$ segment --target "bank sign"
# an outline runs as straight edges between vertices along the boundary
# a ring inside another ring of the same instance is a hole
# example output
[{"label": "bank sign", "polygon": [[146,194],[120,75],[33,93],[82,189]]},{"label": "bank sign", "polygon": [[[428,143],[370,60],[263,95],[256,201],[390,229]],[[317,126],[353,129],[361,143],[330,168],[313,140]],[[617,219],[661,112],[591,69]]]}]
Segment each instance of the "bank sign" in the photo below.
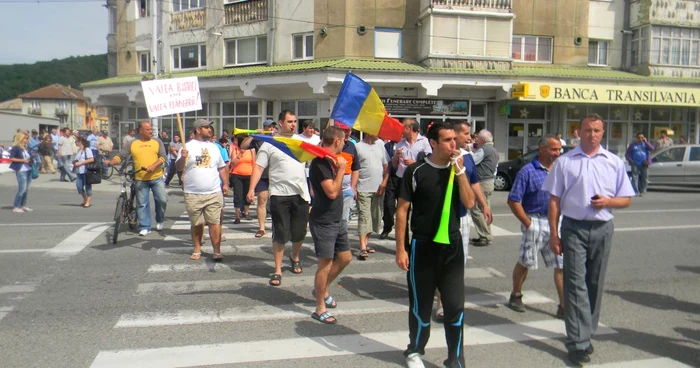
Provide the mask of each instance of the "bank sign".
[{"label": "bank sign", "polygon": [[668,88],[633,86],[568,84],[548,83],[519,83],[512,86],[511,97],[523,101],[562,102],[571,103],[588,103],[611,104],[676,106],[700,107],[700,89],[678,88]]}]

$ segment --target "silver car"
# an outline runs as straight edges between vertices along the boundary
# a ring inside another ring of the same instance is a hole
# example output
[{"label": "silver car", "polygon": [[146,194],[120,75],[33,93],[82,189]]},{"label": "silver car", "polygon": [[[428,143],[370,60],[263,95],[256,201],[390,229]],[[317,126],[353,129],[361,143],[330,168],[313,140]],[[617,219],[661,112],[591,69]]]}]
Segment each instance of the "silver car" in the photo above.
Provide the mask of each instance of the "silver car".
[{"label": "silver car", "polygon": [[649,168],[649,183],[660,185],[680,185],[691,186],[700,185],[700,144],[691,144],[687,145],[676,145],[662,149],[652,154],[652,163]]}]

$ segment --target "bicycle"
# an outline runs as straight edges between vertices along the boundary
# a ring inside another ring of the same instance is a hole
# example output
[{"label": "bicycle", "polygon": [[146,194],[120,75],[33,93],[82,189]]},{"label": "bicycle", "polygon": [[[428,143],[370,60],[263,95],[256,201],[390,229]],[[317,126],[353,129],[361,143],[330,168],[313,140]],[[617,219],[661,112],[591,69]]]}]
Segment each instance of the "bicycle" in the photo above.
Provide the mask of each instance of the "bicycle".
[{"label": "bicycle", "polygon": [[[117,243],[120,230],[121,224],[127,221],[130,231],[136,229],[138,225],[138,220],[136,208],[134,203],[136,192],[136,184],[134,178],[137,173],[146,170],[145,166],[136,171],[128,169],[124,167],[116,172],[122,177],[123,175],[121,192],[117,200],[114,217],[114,230],[112,242],[113,244]],[[129,183],[129,189],[127,192],[127,183]]]},{"label": "bicycle", "polygon": [[[110,179],[113,174],[115,170],[113,166],[105,164],[104,165],[104,161],[102,164],[102,180],[106,180]],[[101,157],[108,158],[109,156],[109,152],[100,152]]]}]

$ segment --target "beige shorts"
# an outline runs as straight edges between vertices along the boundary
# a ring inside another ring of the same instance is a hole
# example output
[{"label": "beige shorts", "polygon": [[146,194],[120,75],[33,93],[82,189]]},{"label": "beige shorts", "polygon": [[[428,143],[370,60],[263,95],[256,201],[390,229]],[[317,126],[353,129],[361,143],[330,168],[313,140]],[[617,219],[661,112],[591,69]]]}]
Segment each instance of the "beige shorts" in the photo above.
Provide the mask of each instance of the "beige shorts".
[{"label": "beige shorts", "polygon": [[215,225],[220,223],[220,217],[224,202],[222,192],[207,194],[184,194],[184,199],[185,205],[190,221],[193,226],[198,226],[205,223],[209,225]]}]

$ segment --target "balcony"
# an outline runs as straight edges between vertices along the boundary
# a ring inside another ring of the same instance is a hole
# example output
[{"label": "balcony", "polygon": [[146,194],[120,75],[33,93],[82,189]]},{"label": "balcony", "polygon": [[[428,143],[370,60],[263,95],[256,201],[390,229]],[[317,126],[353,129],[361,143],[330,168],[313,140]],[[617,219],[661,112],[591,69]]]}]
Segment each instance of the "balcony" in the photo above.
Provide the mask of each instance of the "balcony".
[{"label": "balcony", "polygon": [[640,1],[632,2],[630,6],[630,12],[631,27],[636,27],[647,24],[667,25],[683,27],[700,27],[700,17],[697,16],[700,14],[700,1],[696,0],[642,0]]},{"label": "balcony", "polygon": [[206,13],[205,9],[196,9],[194,10],[179,12],[172,14],[171,19],[169,30],[172,31],[180,31],[193,29],[198,28],[204,28],[206,25]]},{"label": "balcony", "polygon": [[42,116],[41,107],[29,107],[28,110],[28,114],[35,115],[37,115]]},{"label": "balcony", "polygon": [[458,10],[482,12],[512,13],[513,0],[421,0],[422,9],[430,8],[435,9]]},{"label": "balcony", "polygon": [[268,0],[249,0],[249,1],[230,3],[224,5],[225,21],[225,25],[232,25],[253,22],[266,21],[268,18]]},{"label": "balcony", "polygon": [[64,107],[57,107],[55,113],[56,116],[58,117],[63,116],[67,116],[69,111],[68,112],[68,108]]}]

